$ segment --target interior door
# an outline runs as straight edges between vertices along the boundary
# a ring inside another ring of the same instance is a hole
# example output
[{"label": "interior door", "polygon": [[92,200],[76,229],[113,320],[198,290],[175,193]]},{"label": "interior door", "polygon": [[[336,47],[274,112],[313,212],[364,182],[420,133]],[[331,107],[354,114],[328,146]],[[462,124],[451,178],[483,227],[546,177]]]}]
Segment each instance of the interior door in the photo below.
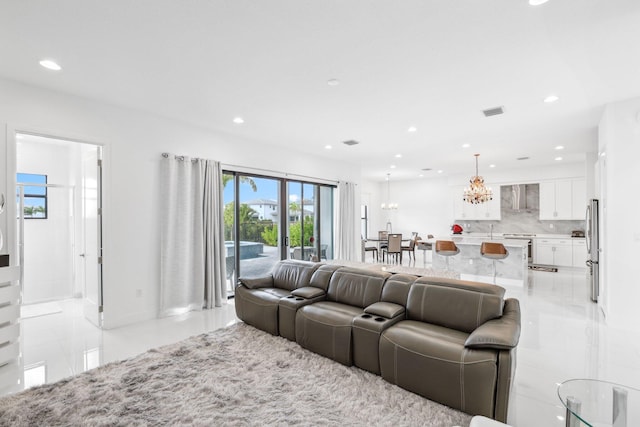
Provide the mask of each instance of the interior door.
[{"label": "interior door", "polygon": [[98,327],[102,327],[103,294],[102,283],[102,152],[101,147],[84,145],[82,152],[82,249],[79,253],[83,284],[84,308],[84,316],[92,323]]}]

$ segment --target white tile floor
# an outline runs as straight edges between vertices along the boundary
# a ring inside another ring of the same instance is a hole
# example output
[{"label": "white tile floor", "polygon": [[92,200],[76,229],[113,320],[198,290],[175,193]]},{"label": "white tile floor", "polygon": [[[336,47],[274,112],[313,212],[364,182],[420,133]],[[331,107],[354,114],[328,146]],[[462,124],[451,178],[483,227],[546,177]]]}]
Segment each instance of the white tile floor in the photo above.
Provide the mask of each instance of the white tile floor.
[{"label": "white tile floor", "polygon": [[[572,378],[598,378],[640,388],[640,335],[614,329],[606,325],[596,305],[590,302],[585,270],[561,270],[556,273],[530,271],[527,283],[523,286],[506,285],[507,296],[520,299],[522,314],[522,333],[518,350],[517,368],[509,418],[509,423],[515,427],[564,426],[564,411],[560,404],[556,393],[557,383]],[[64,312],[22,320],[22,364],[0,371],[0,394],[10,393],[32,385],[55,381],[109,362],[133,356],[150,348],[178,341],[187,337],[229,325],[237,321],[232,301],[222,308],[149,321],[112,330],[102,331],[83,320],[81,304],[76,300],[59,302]]]}]

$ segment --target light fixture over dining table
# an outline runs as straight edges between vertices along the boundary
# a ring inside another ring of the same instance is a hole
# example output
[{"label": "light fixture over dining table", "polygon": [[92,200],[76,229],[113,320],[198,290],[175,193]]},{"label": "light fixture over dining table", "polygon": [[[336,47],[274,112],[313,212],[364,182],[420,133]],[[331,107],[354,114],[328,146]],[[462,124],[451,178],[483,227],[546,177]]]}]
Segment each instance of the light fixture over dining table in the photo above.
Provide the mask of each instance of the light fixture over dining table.
[{"label": "light fixture over dining table", "polygon": [[463,201],[473,204],[478,204],[486,202],[492,200],[492,192],[491,188],[485,186],[483,177],[479,176],[478,169],[478,158],[480,154],[475,154],[476,162],[476,171],[475,175],[470,180],[470,186],[464,189]]},{"label": "light fixture over dining table", "polygon": [[383,202],[380,207],[384,210],[393,210],[398,209],[398,204],[396,203],[391,202],[390,191],[390,175],[388,172],[386,177],[387,183],[387,203]]}]

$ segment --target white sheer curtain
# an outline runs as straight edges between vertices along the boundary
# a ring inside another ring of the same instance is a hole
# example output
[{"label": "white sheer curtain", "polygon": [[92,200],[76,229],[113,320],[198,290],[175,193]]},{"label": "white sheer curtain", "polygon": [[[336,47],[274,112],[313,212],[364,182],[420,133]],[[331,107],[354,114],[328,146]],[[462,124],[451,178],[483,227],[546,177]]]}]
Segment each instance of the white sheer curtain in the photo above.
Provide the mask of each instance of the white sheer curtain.
[{"label": "white sheer curtain", "polygon": [[336,245],[336,259],[356,261],[361,260],[360,252],[361,250],[361,242],[359,234],[356,228],[357,218],[357,212],[355,204],[355,184],[346,182],[339,182],[338,187],[338,201],[336,205]]},{"label": "white sheer curtain", "polygon": [[205,295],[205,308],[220,307],[227,297],[225,264],[226,250],[224,239],[224,211],[222,191],[222,173],[220,162],[207,160],[205,169],[204,194],[204,231],[205,281],[204,285]]},{"label": "white sheer curtain", "polygon": [[226,297],[226,289],[224,257],[224,246],[222,228],[223,221],[220,168],[217,162],[167,154],[163,154],[161,177],[162,206],[161,213],[161,261],[160,306],[159,313],[160,317],[178,314],[211,306],[210,298],[215,305],[220,305],[222,298]]}]

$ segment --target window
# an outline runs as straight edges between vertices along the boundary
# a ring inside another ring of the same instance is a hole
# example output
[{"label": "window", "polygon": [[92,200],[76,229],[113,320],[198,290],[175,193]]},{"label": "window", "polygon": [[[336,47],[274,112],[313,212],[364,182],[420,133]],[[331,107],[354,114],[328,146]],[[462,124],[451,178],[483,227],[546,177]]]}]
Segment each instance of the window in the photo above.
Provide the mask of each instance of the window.
[{"label": "window", "polygon": [[[17,183],[24,188],[24,219],[47,219],[47,175],[18,173],[17,176]],[[19,191],[17,195],[19,201]]]}]

